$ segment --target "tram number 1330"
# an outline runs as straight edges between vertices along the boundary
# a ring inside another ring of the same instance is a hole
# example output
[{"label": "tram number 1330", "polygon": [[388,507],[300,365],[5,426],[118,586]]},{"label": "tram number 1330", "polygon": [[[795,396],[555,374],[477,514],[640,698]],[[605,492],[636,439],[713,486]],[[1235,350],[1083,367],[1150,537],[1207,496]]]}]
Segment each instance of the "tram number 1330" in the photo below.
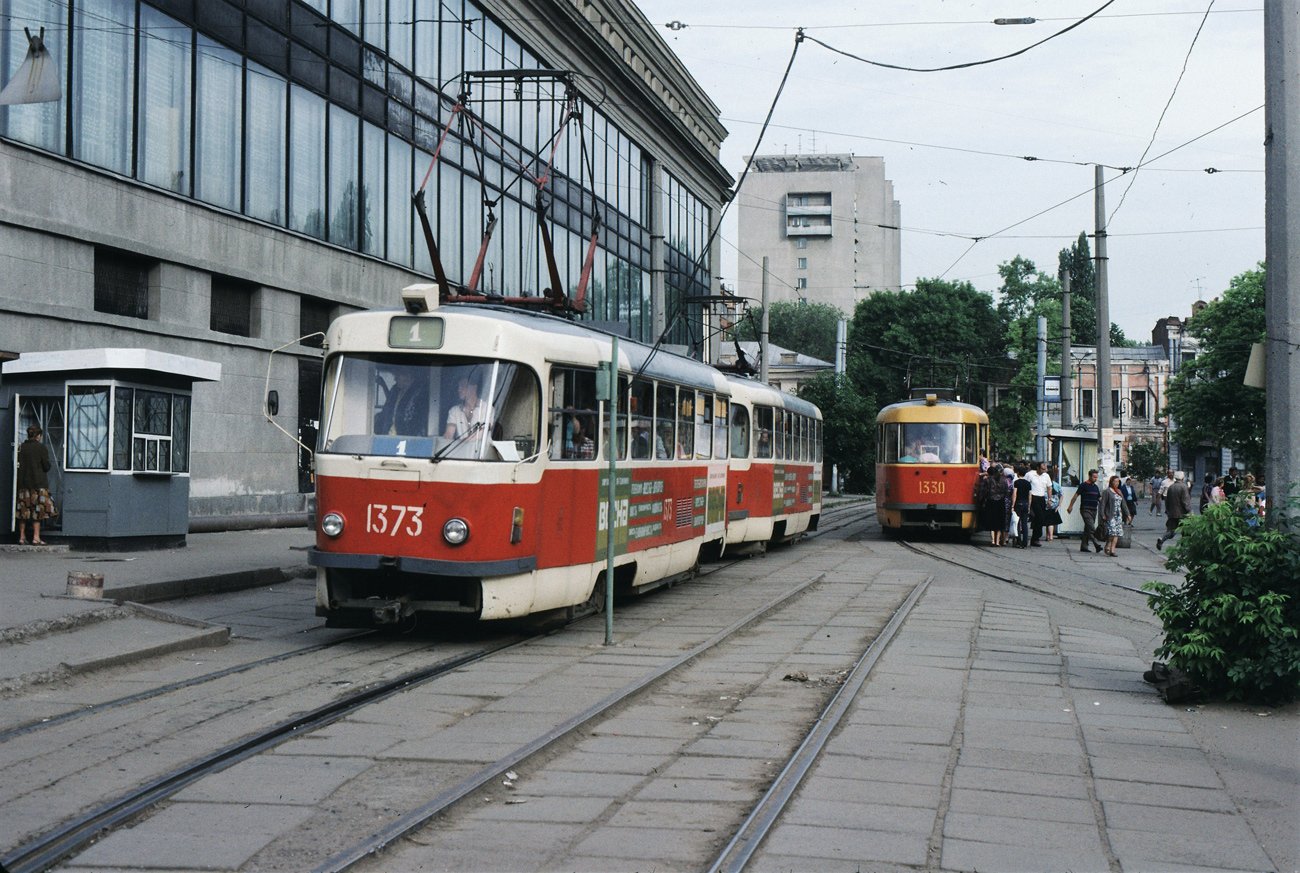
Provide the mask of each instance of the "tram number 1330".
[{"label": "tram number 1330", "polygon": [[923,495],[941,495],[945,493],[945,482],[933,480],[922,480],[918,482],[919,493]]},{"label": "tram number 1330", "polygon": [[422,518],[424,507],[380,504],[368,504],[366,516],[366,533],[386,534],[394,537],[401,533],[417,538],[422,532]]}]

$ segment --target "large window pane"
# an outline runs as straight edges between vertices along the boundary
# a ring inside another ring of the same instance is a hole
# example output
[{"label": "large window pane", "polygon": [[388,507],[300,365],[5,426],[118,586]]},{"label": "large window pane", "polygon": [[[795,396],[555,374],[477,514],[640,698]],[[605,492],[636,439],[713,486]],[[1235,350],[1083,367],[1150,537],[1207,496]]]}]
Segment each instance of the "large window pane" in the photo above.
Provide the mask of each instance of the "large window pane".
[{"label": "large window pane", "polygon": [[239,209],[241,169],[242,115],[242,60],[238,54],[200,36],[198,40],[196,114],[195,197],[229,209]]},{"label": "large window pane", "polygon": [[355,34],[359,34],[361,29],[361,21],[360,0],[332,0],[331,19]]},{"label": "large window pane", "polygon": [[248,68],[246,211],[250,216],[282,225],[287,218],[285,204],[287,82],[267,69],[249,63]]},{"label": "large window pane", "polygon": [[[67,51],[66,29],[61,26],[66,20],[65,8],[50,5],[49,0],[0,0],[0,8],[8,25],[0,38],[0,81],[8,83],[26,58],[28,41],[19,22],[48,22],[44,40],[52,61],[60,71],[59,79],[66,93],[67,89],[66,69]],[[51,102],[0,107],[0,132],[13,139],[62,154],[64,148],[64,122],[66,114],[64,101]]]},{"label": "large window pane", "polygon": [[[129,0],[92,0],[78,4],[74,13],[73,28],[78,36],[73,62],[71,97],[72,115],[72,157],[124,174],[130,173],[134,52],[134,3]],[[47,5],[46,15],[56,6]]]},{"label": "large window pane", "polygon": [[438,0],[415,0],[415,20],[413,73],[435,84],[439,84],[438,56],[439,52],[439,31],[438,22],[440,10]]},{"label": "large window pane", "polygon": [[140,100],[138,176],[144,181],[178,192],[188,193],[190,141],[191,45],[193,35],[191,30],[148,6],[141,6],[140,64]]},{"label": "large window pane", "polygon": [[363,123],[362,146],[362,189],[361,210],[362,252],[382,257],[384,253],[385,229],[385,156],[386,136],[383,130],[368,123]]},{"label": "large window pane", "polygon": [[130,470],[132,459],[131,451],[133,434],[132,419],[134,391],[129,388],[117,387],[114,394],[113,429],[113,468],[119,470]]},{"label": "large window pane", "polygon": [[388,19],[388,52],[391,59],[409,70],[412,66],[414,0],[389,0]]},{"label": "large window pane", "polygon": [[412,184],[412,146],[394,135],[388,135],[388,250],[388,260],[407,266],[411,265],[411,256],[413,207],[411,203]]},{"label": "large window pane", "polygon": [[108,469],[108,451],[109,415],[108,408],[109,386],[69,386],[67,398],[66,468],[71,469]]},{"label": "large window pane", "polygon": [[182,395],[173,395],[172,415],[171,470],[175,472],[188,472],[190,421],[190,397]]},{"label": "large window pane", "polygon": [[325,122],[326,104],[323,99],[296,85],[291,87],[290,99],[289,188],[289,227],[322,239],[325,235],[324,219],[325,213]]},{"label": "large window pane", "polygon": [[329,134],[329,209],[330,213],[329,240],[353,249],[358,248],[358,222],[359,118],[342,108],[331,104]]}]

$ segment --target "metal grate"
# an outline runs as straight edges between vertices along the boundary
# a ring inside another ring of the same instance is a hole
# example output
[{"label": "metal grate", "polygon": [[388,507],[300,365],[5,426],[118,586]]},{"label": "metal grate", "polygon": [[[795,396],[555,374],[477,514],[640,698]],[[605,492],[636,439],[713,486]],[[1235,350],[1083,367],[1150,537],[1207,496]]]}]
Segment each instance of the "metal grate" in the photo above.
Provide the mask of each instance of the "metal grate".
[{"label": "metal grate", "polygon": [[149,299],[148,276],[153,262],[118,251],[97,248],[94,263],[94,309],[99,312],[148,320],[149,314]]},{"label": "metal grate", "polygon": [[213,275],[212,282],[210,308],[210,330],[246,337],[252,336],[252,310],[255,285],[228,277]]}]

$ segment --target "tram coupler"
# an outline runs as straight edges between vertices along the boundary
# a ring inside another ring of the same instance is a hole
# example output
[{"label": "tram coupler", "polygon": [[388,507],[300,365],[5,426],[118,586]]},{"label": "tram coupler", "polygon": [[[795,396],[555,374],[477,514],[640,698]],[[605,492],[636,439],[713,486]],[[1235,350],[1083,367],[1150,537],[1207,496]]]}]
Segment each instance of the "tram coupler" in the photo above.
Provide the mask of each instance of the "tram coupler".
[{"label": "tram coupler", "polygon": [[405,605],[400,601],[391,601],[372,608],[371,614],[375,626],[395,625],[401,622],[405,616]]}]

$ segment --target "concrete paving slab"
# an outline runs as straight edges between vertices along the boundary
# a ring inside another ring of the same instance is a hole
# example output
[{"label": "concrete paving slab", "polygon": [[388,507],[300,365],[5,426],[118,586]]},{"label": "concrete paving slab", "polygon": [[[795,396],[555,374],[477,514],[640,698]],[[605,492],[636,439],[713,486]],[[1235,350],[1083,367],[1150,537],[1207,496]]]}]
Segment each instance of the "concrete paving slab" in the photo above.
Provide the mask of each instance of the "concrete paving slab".
[{"label": "concrete paving slab", "polygon": [[1095,779],[1094,788],[1097,798],[1104,802],[1116,802],[1146,805],[1162,809],[1191,810],[1232,814],[1238,811],[1229,794],[1219,789],[1161,785],[1106,779]]},{"label": "concrete paving slab", "polygon": [[475,812],[476,818],[502,822],[534,822],[580,824],[590,822],[600,817],[611,804],[611,800],[606,797],[543,796],[539,797],[529,796],[516,792],[513,796],[502,802],[484,806]]},{"label": "concrete paving slab", "polygon": [[747,780],[716,779],[673,777],[663,777],[652,780],[635,794],[635,801],[684,801],[694,803],[732,803],[752,805],[758,793],[754,784]]},{"label": "concrete paving slab", "polygon": [[1104,871],[1110,869],[1109,860],[1103,852],[1084,852],[1064,850],[1047,847],[1027,847],[1015,845],[950,838],[943,841],[940,867],[945,870],[980,871],[1000,871],[1004,873],[1076,873],[1080,871]]},{"label": "concrete paving slab", "polygon": [[646,777],[640,774],[602,773],[583,771],[550,769],[536,776],[532,776],[525,770],[519,773],[520,778],[516,782],[516,794],[521,797],[588,797],[613,799],[626,795],[645,782]]},{"label": "concrete paving slab", "polygon": [[175,796],[176,802],[196,802],[309,805],[319,803],[345,783],[371,766],[369,760],[354,758],[325,757],[306,759],[296,756],[270,754],[247,760],[185,788]]},{"label": "concrete paving slab", "polygon": [[[123,866],[137,868],[143,865],[189,870],[202,869],[237,869],[280,834],[305,821],[312,813],[311,807],[286,805],[194,803],[172,803],[135,827],[114,832],[75,858],[75,865],[86,867]],[[223,839],[213,840],[213,833],[223,834]]]},{"label": "concrete paving slab", "polygon": [[1039,795],[1027,796],[979,789],[955,788],[949,796],[949,810],[953,813],[977,814],[990,813],[1000,816],[1009,816],[1032,820],[1095,825],[1096,815],[1092,802],[1086,798],[1064,798]]},{"label": "concrete paving slab", "polygon": [[953,789],[966,788],[1024,795],[1039,795],[1047,797],[1088,798],[1088,791],[1084,778],[1009,769],[997,769],[982,767],[958,766],[953,773]]},{"label": "concrete paving slab", "polygon": [[882,861],[888,863],[924,866],[927,858],[929,834],[910,834],[859,827],[841,828],[780,824],[769,836],[763,847],[765,853],[794,856],[808,859],[851,860],[861,863],[866,870],[875,862]]},{"label": "concrete paving slab", "polygon": [[888,831],[929,837],[935,825],[935,813],[931,809],[880,803],[868,803],[800,797],[782,814],[782,823],[834,828],[854,828],[863,827],[879,831]]},{"label": "concrete paving slab", "polygon": [[[1242,835],[1236,827],[1227,832],[1215,831],[1188,833],[1183,829],[1154,831],[1123,828],[1112,823],[1108,831],[1113,850],[1124,862],[1127,869],[1147,871],[1163,865],[1167,869],[1184,869],[1192,865],[1219,870],[1274,871],[1277,867],[1260,848],[1253,836]],[[1172,812],[1170,817],[1177,817],[1178,812]],[[1114,821],[1108,813],[1108,820]]]},{"label": "concrete paving slab", "polygon": [[1122,759],[1098,758],[1093,760],[1092,767],[1095,778],[1168,785],[1222,789],[1222,783],[1217,773],[1203,757],[1190,756],[1187,760],[1174,764],[1158,764],[1145,761],[1126,761]]},{"label": "concrete paving slab", "polygon": [[701,859],[709,858],[721,835],[696,828],[665,828],[645,826],[628,827],[604,827],[578,842],[573,848],[574,856],[589,856],[613,859],[612,865],[601,869],[612,870],[647,870],[647,861],[656,870],[699,870]]}]

